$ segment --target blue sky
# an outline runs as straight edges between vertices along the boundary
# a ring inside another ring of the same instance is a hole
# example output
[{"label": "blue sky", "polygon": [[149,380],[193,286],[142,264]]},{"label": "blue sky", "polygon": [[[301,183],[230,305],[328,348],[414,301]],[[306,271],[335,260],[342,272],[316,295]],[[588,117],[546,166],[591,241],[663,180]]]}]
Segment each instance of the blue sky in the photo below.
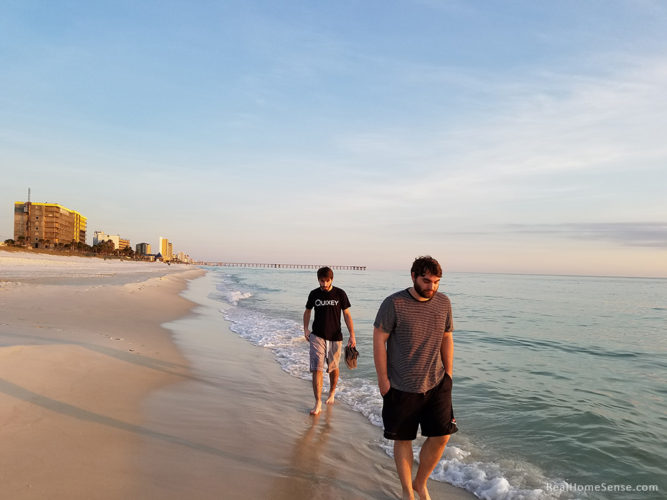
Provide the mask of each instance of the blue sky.
[{"label": "blue sky", "polygon": [[0,198],[0,239],[13,236],[12,205],[32,191],[32,201],[58,202],[88,216],[89,240],[96,229],[154,245],[162,235],[198,259],[369,265],[382,268],[408,268],[413,256],[430,252],[452,271],[472,271],[656,276],[667,276],[667,6],[662,1],[390,1],[284,2],[264,1],[6,1],[0,7]]}]

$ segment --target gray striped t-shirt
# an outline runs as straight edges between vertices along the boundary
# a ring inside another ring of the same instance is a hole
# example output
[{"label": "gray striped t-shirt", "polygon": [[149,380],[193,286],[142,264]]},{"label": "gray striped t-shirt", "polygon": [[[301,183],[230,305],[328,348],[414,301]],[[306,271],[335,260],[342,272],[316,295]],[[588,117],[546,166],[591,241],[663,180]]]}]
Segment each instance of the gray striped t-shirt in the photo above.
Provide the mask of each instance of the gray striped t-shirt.
[{"label": "gray striped t-shirt", "polygon": [[424,393],[437,385],[445,375],[441,357],[441,347],[444,333],[453,330],[451,303],[448,297],[441,293],[436,293],[429,301],[419,301],[412,296],[407,289],[393,294],[384,300],[377,314],[374,325],[389,334],[387,345],[387,354],[388,376],[392,387],[405,392]]}]

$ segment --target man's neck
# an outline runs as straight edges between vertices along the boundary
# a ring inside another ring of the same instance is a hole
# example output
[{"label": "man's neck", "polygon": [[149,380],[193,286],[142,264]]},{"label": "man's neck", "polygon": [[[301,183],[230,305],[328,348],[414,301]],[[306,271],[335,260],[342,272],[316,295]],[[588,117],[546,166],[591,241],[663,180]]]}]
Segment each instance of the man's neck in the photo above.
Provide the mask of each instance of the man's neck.
[{"label": "man's neck", "polygon": [[426,298],[421,296],[416,290],[414,286],[408,289],[408,291],[413,298],[419,301],[426,301],[430,300],[430,298]]}]

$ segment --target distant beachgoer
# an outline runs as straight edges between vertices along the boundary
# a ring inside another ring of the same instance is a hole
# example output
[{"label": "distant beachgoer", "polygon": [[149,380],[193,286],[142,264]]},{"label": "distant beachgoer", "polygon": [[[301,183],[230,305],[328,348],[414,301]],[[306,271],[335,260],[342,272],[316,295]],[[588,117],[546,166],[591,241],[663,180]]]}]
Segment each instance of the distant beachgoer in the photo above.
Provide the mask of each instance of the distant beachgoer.
[{"label": "distant beachgoer", "polygon": [[[330,383],[330,391],[326,404],[333,404],[339,375],[339,365],[343,339],[340,318],[342,312],[349,334],[348,346],[356,346],[353,322],[350,312],[350,303],[345,291],[332,285],[333,271],[328,267],[322,267],[317,272],[317,276],[320,286],[309,293],[303,317],[304,329],[304,335],[310,344],[310,368],[315,399],[315,406],[309,411],[313,416],[321,413],[321,396],[323,384],[323,373],[326,360]],[[316,309],[311,332],[309,328],[312,308]]]},{"label": "distant beachgoer", "polygon": [[[427,480],[442,456],[450,435],[458,431],[452,408],[453,330],[451,303],[447,296],[437,291],[443,272],[437,260],[427,256],[416,258],[411,269],[412,287],[392,294],[383,301],[375,319],[373,336],[374,358],[380,392],[383,398],[384,437],[393,441],[396,467],[403,491],[403,499],[414,499],[415,490],[422,500],[430,499],[427,488]],[[416,438],[418,426],[427,438],[421,448],[419,465],[416,477],[412,480],[413,451],[411,442]]]}]

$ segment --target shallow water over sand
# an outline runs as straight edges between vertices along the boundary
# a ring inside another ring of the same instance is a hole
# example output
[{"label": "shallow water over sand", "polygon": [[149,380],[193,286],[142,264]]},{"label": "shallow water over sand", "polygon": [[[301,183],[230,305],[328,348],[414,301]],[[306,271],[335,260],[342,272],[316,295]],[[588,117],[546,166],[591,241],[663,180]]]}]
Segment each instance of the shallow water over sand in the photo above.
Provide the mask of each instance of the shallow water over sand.
[{"label": "shallow water over sand", "polygon": [[[662,444],[667,441],[665,390],[667,342],[663,332],[667,317],[667,279],[647,279],[505,275],[453,273],[444,277],[440,290],[449,295],[453,303],[455,323],[454,407],[461,431],[453,436],[443,461],[433,477],[465,488],[483,498],[630,498],[644,499],[656,496],[656,492],[635,491],[654,484],[663,492],[667,488],[661,466],[667,458]],[[302,340],[301,317],[308,291],[317,286],[314,271],[222,268],[210,270],[217,288],[210,298],[221,303],[221,312],[238,335],[270,351],[281,368],[294,377],[308,380],[307,353]],[[372,322],[381,300],[392,292],[410,285],[409,273],[336,271],[334,284],[346,290],[350,299],[360,353],[359,370],[344,371],[339,398],[375,424],[380,425],[381,401],[377,393],[372,358]]]}]

